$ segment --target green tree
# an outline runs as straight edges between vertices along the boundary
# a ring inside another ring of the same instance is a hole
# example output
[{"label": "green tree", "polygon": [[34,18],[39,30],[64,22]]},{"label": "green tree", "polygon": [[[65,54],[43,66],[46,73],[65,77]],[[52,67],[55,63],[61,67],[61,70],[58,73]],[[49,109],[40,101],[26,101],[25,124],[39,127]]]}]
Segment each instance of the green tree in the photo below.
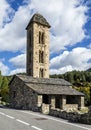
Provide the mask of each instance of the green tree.
[{"label": "green tree", "polygon": [[9,92],[8,81],[6,77],[4,76],[2,81],[1,88],[1,96],[3,101],[8,102],[9,100]]}]

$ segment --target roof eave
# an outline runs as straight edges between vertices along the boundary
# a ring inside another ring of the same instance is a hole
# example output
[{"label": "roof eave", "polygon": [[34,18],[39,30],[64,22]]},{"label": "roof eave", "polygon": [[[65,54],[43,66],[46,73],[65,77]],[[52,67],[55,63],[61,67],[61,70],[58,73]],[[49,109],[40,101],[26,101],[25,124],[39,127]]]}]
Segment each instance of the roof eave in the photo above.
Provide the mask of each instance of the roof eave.
[{"label": "roof eave", "polygon": [[45,26],[49,28],[51,28],[50,24],[46,25],[46,24],[39,23],[35,21],[33,21],[29,22],[29,23],[25,29],[28,30],[29,26],[33,23],[37,23],[41,25]]}]

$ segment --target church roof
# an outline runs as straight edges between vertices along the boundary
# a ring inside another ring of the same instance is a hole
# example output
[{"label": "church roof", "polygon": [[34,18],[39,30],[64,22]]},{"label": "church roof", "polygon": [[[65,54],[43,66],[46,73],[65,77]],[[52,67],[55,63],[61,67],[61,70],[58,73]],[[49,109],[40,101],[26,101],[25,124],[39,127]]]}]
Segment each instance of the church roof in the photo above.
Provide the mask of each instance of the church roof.
[{"label": "church roof", "polygon": [[48,78],[50,79],[44,78],[35,78],[30,76],[22,75],[16,75],[17,77],[23,81],[25,85],[32,89],[34,91],[38,93],[39,94],[53,94],[68,95],[84,95],[83,93],[79,92],[74,89],[73,89],[70,87],[71,85],[72,84],[63,79],[53,78]]},{"label": "church roof", "polygon": [[32,83],[41,84],[45,84],[58,85],[62,85],[65,86],[63,85],[68,86],[72,86],[70,85],[72,84],[67,81],[63,79],[55,78],[36,78],[31,76],[23,75],[16,75],[26,83]]},{"label": "church roof", "polygon": [[61,95],[85,95],[83,94],[82,93],[77,91],[74,89],[73,89],[70,87],[62,85],[58,85],[54,84],[56,85],[48,84],[34,84],[26,83],[26,85],[32,89],[34,91],[40,94],[49,94],[49,95],[53,94],[58,95],[56,94]]},{"label": "church roof", "polygon": [[50,28],[50,25],[47,21],[41,14],[37,13],[33,15],[29,23],[26,28],[27,30],[28,28],[29,27],[31,23],[35,22],[40,24],[43,25],[44,25]]}]

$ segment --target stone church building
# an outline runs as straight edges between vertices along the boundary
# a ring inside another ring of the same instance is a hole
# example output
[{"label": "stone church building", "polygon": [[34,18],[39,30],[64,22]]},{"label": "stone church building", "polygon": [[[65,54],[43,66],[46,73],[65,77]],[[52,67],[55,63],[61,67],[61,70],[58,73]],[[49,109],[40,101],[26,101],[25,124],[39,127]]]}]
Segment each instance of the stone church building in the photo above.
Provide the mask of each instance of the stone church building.
[{"label": "stone church building", "polygon": [[83,94],[79,92],[74,89],[72,89],[71,84],[63,79],[49,78],[49,45],[50,41],[49,34],[50,25],[45,18],[41,15],[37,13],[35,14],[34,14],[26,28],[27,32],[27,63],[26,68],[27,74],[25,75],[17,75],[13,76],[13,77],[9,84],[10,96],[10,106],[14,108],[25,109],[27,109],[35,111],[39,111],[44,113],[48,113],[50,109],[56,109],[56,108],[64,110],[73,109],[80,109],[84,107],[84,94]]}]

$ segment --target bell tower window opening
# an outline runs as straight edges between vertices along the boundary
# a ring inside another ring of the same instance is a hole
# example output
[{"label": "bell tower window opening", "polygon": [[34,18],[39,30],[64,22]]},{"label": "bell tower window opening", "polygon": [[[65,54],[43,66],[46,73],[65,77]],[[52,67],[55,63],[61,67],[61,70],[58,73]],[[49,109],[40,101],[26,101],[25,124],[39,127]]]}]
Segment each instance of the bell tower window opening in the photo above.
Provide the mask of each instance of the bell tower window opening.
[{"label": "bell tower window opening", "polygon": [[41,43],[41,32],[39,30],[39,43]]},{"label": "bell tower window opening", "polygon": [[40,67],[39,73],[39,77],[42,78],[44,77],[44,69],[41,69]]},{"label": "bell tower window opening", "polygon": [[43,51],[39,51],[39,63],[44,63],[44,52]]},{"label": "bell tower window opening", "polygon": [[42,44],[44,44],[44,40],[45,36],[44,35],[44,31],[42,34]]},{"label": "bell tower window opening", "polygon": [[39,44],[44,44],[45,40],[44,32],[40,32],[39,30]]}]

